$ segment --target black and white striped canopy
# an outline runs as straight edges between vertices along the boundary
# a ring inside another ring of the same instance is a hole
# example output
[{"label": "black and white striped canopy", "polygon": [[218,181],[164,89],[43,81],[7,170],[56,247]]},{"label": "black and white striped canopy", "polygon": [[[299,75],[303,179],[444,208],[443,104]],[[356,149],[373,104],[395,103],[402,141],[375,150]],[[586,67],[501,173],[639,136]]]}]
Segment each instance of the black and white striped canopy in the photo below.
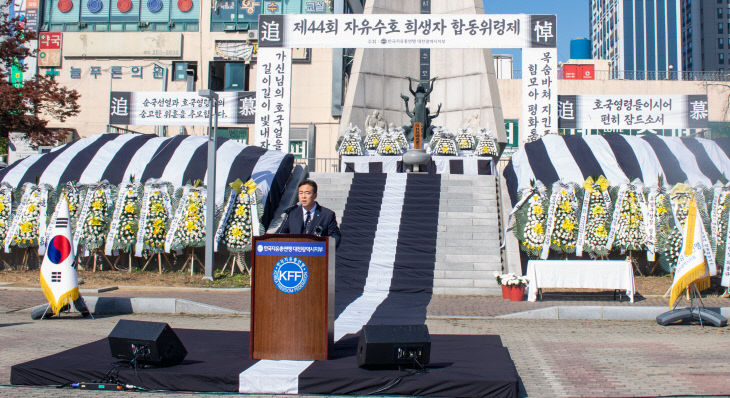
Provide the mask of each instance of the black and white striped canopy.
[{"label": "black and white striped canopy", "polygon": [[526,144],[513,155],[504,173],[512,203],[517,202],[517,192],[530,186],[530,180],[540,181],[547,186],[557,181],[582,183],[590,176],[604,175],[612,185],[620,185],[638,178],[648,187],[657,186],[658,176],[663,175],[666,184],[687,183],[693,186],[700,185],[710,187],[723,176],[730,177],[730,139],[724,138],[716,140],[688,137],[668,137],[651,134],[635,136],[608,135],[570,136],[547,135],[536,141]]},{"label": "black and white striped canopy", "polygon": [[[171,182],[175,187],[197,180],[206,181],[207,161],[207,136],[196,136],[180,135],[172,137],[160,137],[148,134],[98,134],[61,146],[45,154],[34,155],[16,162],[0,171],[0,181],[16,188],[29,181],[54,186],[70,181],[76,181],[80,184],[89,184],[107,180],[113,184],[119,184],[134,176],[137,181],[143,182],[153,178]],[[263,193],[265,206],[264,223],[268,223],[278,203],[285,184],[292,170],[294,156],[280,152],[242,144],[225,138],[217,138],[216,173],[216,203],[222,203],[227,184],[240,178],[244,182],[250,178],[254,179]]]}]

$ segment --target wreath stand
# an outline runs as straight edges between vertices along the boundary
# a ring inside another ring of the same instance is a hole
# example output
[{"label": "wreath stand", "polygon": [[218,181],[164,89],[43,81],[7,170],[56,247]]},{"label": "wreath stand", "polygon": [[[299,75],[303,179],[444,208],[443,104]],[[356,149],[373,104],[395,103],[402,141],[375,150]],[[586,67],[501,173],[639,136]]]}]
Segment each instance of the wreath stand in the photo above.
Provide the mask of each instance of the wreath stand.
[{"label": "wreath stand", "polygon": [[643,277],[645,276],[642,272],[637,261],[634,260],[633,255],[633,250],[628,250],[628,252],[629,254],[627,259],[631,262],[632,266],[639,275]]},{"label": "wreath stand", "polygon": [[245,252],[239,252],[235,253],[230,253],[221,272],[225,272],[230,264],[231,269],[230,274],[232,277],[237,267],[242,274],[248,273],[250,276],[251,272],[250,267],[242,257],[245,256]]},{"label": "wreath stand", "polygon": [[[27,262],[33,254],[35,255],[39,262],[40,263],[42,263],[42,258],[43,257],[38,254],[37,248],[33,247],[26,247],[24,250],[23,258],[21,267],[25,267],[25,271],[30,269]],[[9,266],[9,264],[3,260],[4,263]]]},{"label": "wreath stand", "polygon": [[[171,265],[166,253],[158,252],[157,251],[157,256],[156,256],[158,264],[158,271],[160,275],[162,272],[162,257],[171,269],[173,265]],[[155,253],[151,253],[148,258],[141,270],[145,271],[147,266],[148,266],[155,257]]]},{"label": "wreath stand", "polygon": [[[127,253],[128,255],[128,272],[131,273],[132,271],[132,253],[131,251]],[[121,253],[120,255],[118,255],[114,262],[113,266],[115,269],[120,270],[120,269],[116,267],[117,264],[123,256]]]},{"label": "wreath stand", "polygon": [[[91,250],[89,255],[84,265],[88,265],[89,261],[93,263],[93,269],[92,267],[93,272],[96,272],[97,266],[97,259],[98,255],[101,255],[108,265],[113,269],[114,265],[101,248],[97,248],[92,250]],[[99,271],[103,270],[102,264],[99,264]]]},{"label": "wreath stand", "polygon": [[205,269],[204,263],[197,256],[194,251],[194,247],[190,247],[185,249],[189,252],[186,256],[187,258],[181,270],[181,272],[185,271],[189,264],[190,268],[191,276],[195,275],[194,274],[194,267],[196,260],[202,269]]},{"label": "wreath stand", "polygon": [[4,258],[0,258],[0,261],[3,265],[4,263],[4,268],[11,269],[11,270],[14,269]]},{"label": "wreath stand", "polygon": [[723,327],[727,325],[727,319],[719,313],[707,310],[702,302],[701,295],[695,284],[694,282],[685,290],[689,297],[690,307],[676,309],[679,299],[673,309],[657,316],[656,320],[658,324],[665,326],[672,323],[680,321],[685,322],[695,320],[699,321],[701,327],[704,327],[704,323],[709,323],[717,327]]}]

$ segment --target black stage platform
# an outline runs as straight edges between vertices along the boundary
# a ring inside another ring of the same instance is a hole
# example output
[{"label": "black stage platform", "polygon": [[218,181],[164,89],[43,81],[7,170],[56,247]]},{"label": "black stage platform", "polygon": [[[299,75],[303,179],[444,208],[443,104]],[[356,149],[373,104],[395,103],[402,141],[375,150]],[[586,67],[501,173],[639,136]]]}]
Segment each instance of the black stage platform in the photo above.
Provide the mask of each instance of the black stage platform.
[{"label": "black stage platform", "polygon": [[[453,397],[517,397],[519,376],[506,348],[502,346],[500,336],[468,335],[432,335],[431,360],[424,373],[394,370],[369,370],[357,368],[356,357],[357,336],[347,336],[337,343],[331,360],[316,361],[298,376],[298,394],[350,394],[363,395],[377,391],[390,383],[392,387],[379,391],[377,395],[407,395]],[[210,392],[239,392],[239,374],[258,361],[249,359],[249,332],[174,329],[188,351],[185,361],[178,366],[134,370],[112,357],[106,339],[87,344],[46,357],[13,366],[11,370],[11,383],[18,385],[61,385],[73,382],[99,382],[111,376],[118,378],[119,382],[143,387],[147,389]]]}]

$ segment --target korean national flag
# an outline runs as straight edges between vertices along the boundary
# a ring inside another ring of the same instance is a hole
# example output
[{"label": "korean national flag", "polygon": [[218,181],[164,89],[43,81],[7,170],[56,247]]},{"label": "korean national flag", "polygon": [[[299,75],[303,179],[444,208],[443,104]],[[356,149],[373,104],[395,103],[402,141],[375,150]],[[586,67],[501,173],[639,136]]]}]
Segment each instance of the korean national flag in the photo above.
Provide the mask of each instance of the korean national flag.
[{"label": "korean national flag", "polygon": [[77,275],[76,271],[73,267],[75,256],[72,244],[72,236],[67,198],[63,195],[59,204],[56,208],[55,223],[49,227],[51,230],[46,252],[42,263],[40,281],[42,289],[54,314],[58,314],[62,307],[79,298]]}]

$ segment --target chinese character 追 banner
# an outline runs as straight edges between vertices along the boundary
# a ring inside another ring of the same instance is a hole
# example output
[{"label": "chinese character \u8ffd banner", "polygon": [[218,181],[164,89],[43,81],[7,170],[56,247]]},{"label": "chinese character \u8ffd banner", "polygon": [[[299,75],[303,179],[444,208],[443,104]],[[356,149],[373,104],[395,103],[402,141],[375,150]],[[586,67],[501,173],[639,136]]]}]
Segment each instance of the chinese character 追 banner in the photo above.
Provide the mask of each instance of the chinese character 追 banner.
[{"label": "chinese character \u8ffd banner", "polygon": [[413,14],[338,14],[316,15],[287,14],[283,15],[259,15],[259,47],[308,48],[501,48],[556,47],[556,15],[500,14],[491,15]]},{"label": "chinese character \u8ffd banner", "polygon": [[[208,99],[200,96],[195,92],[122,92],[112,91],[110,98],[110,110],[109,119],[111,125],[153,125],[157,126],[186,125],[209,125],[210,110]],[[255,112],[255,92],[218,92],[218,124],[253,124]]]},{"label": "chinese character \u8ffd banner", "polygon": [[291,49],[280,49],[260,48],[258,52],[257,66],[255,136],[255,145],[265,148],[288,152],[289,144],[289,138],[291,71]]},{"label": "chinese character \u8ffd banner", "polygon": [[559,128],[640,129],[670,129],[707,128],[709,115],[708,100],[706,95],[570,95],[558,97]]}]

